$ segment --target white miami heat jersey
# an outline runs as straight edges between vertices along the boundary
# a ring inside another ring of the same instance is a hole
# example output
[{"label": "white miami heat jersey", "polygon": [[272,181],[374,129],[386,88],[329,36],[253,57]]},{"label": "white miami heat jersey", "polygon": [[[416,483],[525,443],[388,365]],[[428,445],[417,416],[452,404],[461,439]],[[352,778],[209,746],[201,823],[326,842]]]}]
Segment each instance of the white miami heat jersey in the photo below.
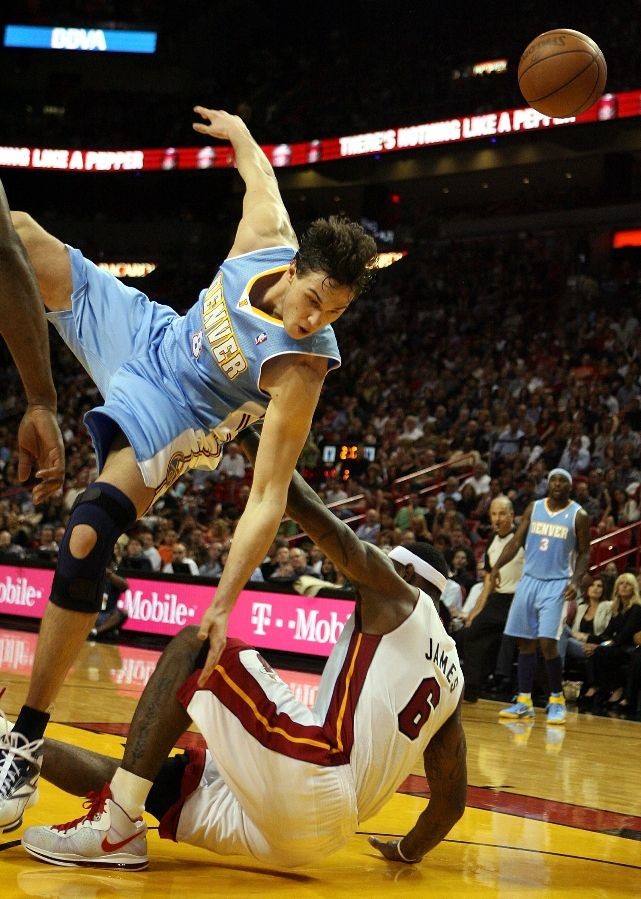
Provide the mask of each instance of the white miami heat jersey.
[{"label": "white miami heat jersey", "polygon": [[420,592],[418,601],[411,615],[395,631],[383,636],[368,635],[356,630],[353,616],[348,622],[324,669],[314,710],[316,719],[332,726],[340,736],[341,749],[349,758],[349,764],[353,774],[359,821],[371,817],[385,804],[416,765],[420,763],[427,744],[456,708],[463,688],[463,679],[454,640],[446,633],[433,602],[425,593]]}]

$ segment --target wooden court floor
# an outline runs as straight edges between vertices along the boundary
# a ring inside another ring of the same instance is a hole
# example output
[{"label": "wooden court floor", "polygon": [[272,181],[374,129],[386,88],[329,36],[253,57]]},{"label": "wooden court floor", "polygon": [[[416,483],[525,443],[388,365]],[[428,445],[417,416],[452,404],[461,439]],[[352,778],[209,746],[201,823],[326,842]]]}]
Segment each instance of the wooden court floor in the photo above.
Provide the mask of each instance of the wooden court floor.
[{"label": "wooden court floor", "polygon": [[[345,849],[316,866],[290,870],[265,867],[244,858],[225,858],[163,840],[152,829],[149,840],[150,868],[137,874],[50,867],[30,858],[19,846],[20,831],[0,836],[0,897],[124,897],[266,897],[395,897],[414,896],[483,897],[552,896],[610,897],[641,896],[641,723],[571,712],[566,728],[546,728],[542,710],[533,725],[504,725],[497,722],[498,703],[485,701],[465,706],[464,718],[468,744],[469,787],[467,812],[445,840],[419,866],[399,866],[382,860],[367,844],[367,833],[400,835],[408,829],[425,802],[425,779],[418,769],[380,814],[364,823]],[[49,735],[117,756],[122,754],[123,738],[137,698],[153,670],[158,652],[133,647],[87,643],[54,709]],[[0,629],[0,686],[8,687],[0,703],[9,718],[15,718],[24,697],[36,641],[35,634]],[[41,782],[40,803],[28,812],[25,824],[58,823],[79,816],[81,801]],[[313,702],[319,675],[280,671],[304,701]]]}]

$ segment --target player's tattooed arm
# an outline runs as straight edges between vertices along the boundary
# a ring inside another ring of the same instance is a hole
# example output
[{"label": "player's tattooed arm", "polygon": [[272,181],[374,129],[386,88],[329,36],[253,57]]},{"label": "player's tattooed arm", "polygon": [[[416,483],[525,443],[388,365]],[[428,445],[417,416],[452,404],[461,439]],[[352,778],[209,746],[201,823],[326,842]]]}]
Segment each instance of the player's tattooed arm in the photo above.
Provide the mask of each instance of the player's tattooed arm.
[{"label": "player's tattooed arm", "polygon": [[[371,588],[381,592],[395,589],[398,579],[392,564],[378,548],[359,539],[351,528],[335,515],[298,473],[294,472],[287,496],[287,514],[296,521],[325,555],[329,557],[340,570],[353,584]],[[252,464],[256,456],[259,438],[255,429],[249,428],[241,433],[239,440],[244,451]]]},{"label": "player's tattooed arm", "polygon": [[408,863],[418,862],[428,852],[441,842],[464,813],[467,787],[466,742],[461,720],[461,701],[456,710],[431,741],[424,754],[425,771],[430,789],[429,803],[409,832],[399,840],[382,841],[371,837],[369,842],[390,860]]}]

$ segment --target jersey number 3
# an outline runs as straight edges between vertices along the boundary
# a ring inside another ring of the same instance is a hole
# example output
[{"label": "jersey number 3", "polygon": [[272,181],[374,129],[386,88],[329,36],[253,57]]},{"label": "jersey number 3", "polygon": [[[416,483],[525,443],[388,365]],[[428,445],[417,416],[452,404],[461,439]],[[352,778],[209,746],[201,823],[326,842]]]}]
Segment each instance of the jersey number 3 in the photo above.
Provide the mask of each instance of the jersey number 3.
[{"label": "jersey number 3", "polygon": [[440,700],[440,688],[436,678],[430,677],[423,680],[398,716],[399,731],[412,740],[417,738],[422,728],[438,705]]}]

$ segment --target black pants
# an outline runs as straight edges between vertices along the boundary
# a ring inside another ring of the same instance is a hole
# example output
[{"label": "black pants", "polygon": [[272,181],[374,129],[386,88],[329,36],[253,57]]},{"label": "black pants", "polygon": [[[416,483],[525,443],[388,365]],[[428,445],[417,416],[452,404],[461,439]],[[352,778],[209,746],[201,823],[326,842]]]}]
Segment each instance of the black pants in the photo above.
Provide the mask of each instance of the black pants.
[{"label": "black pants", "polygon": [[586,667],[587,673],[587,682],[606,692],[612,692],[626,683],[627,670],[633,650],[632,646],[623,647],[616,645],[600,645],[588,659]]},{"label": "black pants", "polygon": [[641,646],[637,646],[631,653],[629,657],[630,661],[627,677],[626,687],[624,695],[632,711],[641,711]]},{"label": "black pants", "polygon": [[471,625],[463,630],[463,657],[465,684],[470,691],[479,691],[489,676],[496,668],[505,625],[514,594],[491,593],[483,609],[474,619]]}]

